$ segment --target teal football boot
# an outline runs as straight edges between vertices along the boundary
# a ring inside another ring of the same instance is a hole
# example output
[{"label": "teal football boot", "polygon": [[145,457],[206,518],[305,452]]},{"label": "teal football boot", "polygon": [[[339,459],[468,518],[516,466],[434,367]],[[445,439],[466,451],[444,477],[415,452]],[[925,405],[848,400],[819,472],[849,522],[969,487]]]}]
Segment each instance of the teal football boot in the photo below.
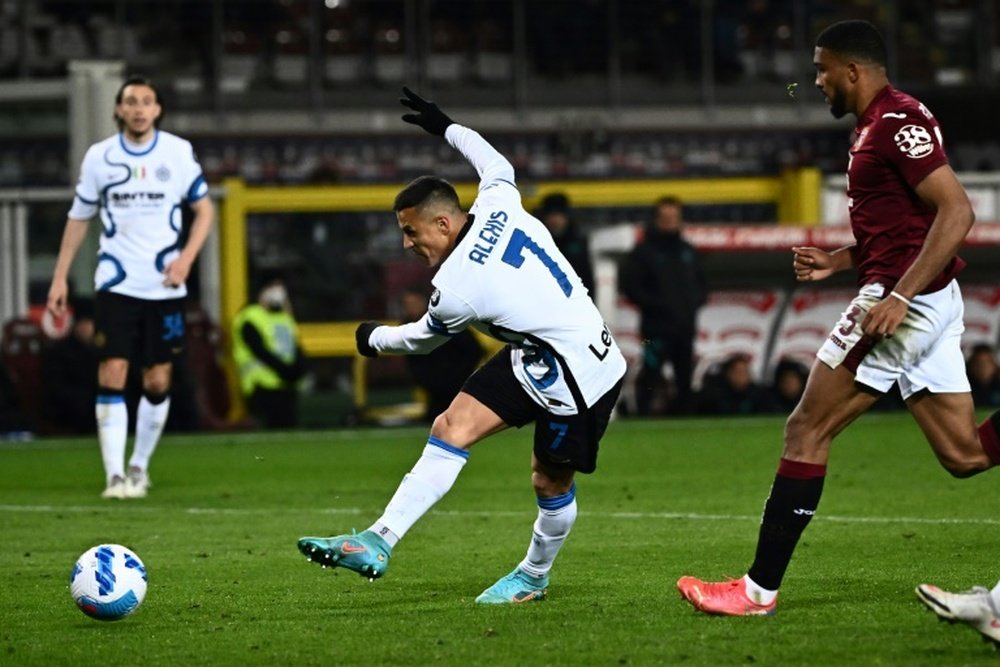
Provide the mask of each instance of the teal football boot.
[{"label": "teal football boot", "polygon": [[317,563],[324,567],[341,567],[358,573],[372,581],[383,576],[387,570],[392,549],[383,538],[373,532],[367,530],[360,533],[323,538],[319,537],[304,537],[298,540],[298,549],[311,561]]},{"label": "teal football boot", "polygon": [[499,580],[480,594],[474,601],[478,604],[517,604],[534,601],[543,601],[546,597],[549,580],[548,576],[535,577],[517,568],[513,572]]}]

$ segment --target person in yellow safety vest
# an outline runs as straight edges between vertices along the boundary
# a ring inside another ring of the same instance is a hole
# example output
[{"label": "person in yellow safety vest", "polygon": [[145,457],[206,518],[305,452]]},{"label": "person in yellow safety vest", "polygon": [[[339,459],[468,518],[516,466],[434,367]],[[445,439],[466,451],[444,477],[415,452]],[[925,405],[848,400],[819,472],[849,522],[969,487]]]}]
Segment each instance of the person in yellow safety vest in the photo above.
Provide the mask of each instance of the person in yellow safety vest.
[{"label": "person in yellow safety vest", "polygon": [[233,323],[233,351],[240,378],[241,389],[245,397],[250,415],[266,428],[287,428],[296,426],[298,417],[298,383],[305,373],[305,361],[299,341],[297,325],[292,313],[288,293],[283,279],[278,275],[266,276],[258,294],[257,302],[249,304],[239,312]]}]

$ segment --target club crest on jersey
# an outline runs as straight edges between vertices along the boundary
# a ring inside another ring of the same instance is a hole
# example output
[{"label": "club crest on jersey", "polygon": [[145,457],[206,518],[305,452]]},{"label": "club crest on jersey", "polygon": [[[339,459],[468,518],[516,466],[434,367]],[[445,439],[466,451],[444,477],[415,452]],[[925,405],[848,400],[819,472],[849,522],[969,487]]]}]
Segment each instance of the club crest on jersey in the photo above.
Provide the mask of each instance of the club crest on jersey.
[{"label": "club crest on jersey", "polygon": [[902,127],[894,136],[894,140],[897,146],[907,157],[915,159],[923,158],[932,153],[934,149],[932,137],[926,128],[918,125],[911,124]]},{"label": "club crest on jersey", "polygon": [[155,170],[155,175],[158,180],[162,182],[168,181],[171,175],[169,168],[165,165],[161,165]]}]

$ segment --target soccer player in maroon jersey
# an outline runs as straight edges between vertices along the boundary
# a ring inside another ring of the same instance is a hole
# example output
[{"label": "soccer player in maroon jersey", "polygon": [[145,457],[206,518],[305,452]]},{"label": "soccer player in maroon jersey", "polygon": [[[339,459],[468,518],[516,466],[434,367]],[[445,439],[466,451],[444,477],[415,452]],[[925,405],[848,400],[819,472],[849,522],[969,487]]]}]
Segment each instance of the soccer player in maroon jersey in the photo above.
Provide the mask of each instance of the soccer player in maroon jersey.
[{"label": "soccer player in maroon jersey", "polygon": [[969,199],[948,163],[937,122],[926,106],[890,85],[886,72],[886,49],[880,33],[866,21],[844,21],[829,26],[818,36],[814,52],[815,80],[837,118],[851,112],[858,118],[855,138],[849,153],[847,192],[855,244],[831,252],[809,247],[793,247],[793,266],[798,281],[816,281],[852,267],[857,270],[859,291],[817,354],[803,397],[786,422],[782,457],[764,509],[754,561],[745,577],[716,584],[685,575],[676,582],[682,596],[701,612],[738,616],[773,614],[777,592],[799,537],[816,511],[821,494],[832,440],[897,382],[908,407],[944,468],[957,477],[968,477],[1000,463],[1000,412],[977,427],[960,345],[963,322],[963,302],[956,276],[966,264],[956,254],[975,220]]}]

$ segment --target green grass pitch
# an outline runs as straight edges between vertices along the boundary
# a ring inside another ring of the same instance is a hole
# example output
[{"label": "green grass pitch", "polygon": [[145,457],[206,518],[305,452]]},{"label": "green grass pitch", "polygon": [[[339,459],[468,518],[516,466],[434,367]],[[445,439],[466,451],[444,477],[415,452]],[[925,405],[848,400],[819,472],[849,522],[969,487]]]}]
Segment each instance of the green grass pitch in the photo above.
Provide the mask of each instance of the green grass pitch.
[{"label": "green grass pitch", "polygon": [[[295,550],[299,536],[362,530],[375,519],[423,447],[426,431],[414,428],[316,432],[167,436],[150,470],[155,484],[146,500],[103,501],[100,457],[94,438],[0,445],[0,665],[469,665],[963,665],[1000,659],[968,628],[937,623],[912,594],[916,584],[927,581],[951,588],[993,584],[1000,576],[998,557],[1000,474],[955,481],[939,467],[916,426],[906,414],[872,414],[851,427],[836,441],[819,513],[805,534],[785,580],[776,615],[769,618],[719,618],[696,614],[676,593],[675,580],[684,573],[711,578],[743,575],[753,556],[759,515],[779,458],[782,418],[614,422],[605,438],[597,473],[578,478],[579,519],[552,572],[549,601],[510,608],[477,608],[472,599],[523,558],[536,510],[529,474],[530,432],[512,430],[478,444],[454,488],[397,546],[387,576],[373,583],[345,570],[322,570]],[[90,620],[74,607],[68,592],[68,573],[80,552],[104,541],[133,547],[149,569],[149,591],[136,615],[112,624]]]}]

